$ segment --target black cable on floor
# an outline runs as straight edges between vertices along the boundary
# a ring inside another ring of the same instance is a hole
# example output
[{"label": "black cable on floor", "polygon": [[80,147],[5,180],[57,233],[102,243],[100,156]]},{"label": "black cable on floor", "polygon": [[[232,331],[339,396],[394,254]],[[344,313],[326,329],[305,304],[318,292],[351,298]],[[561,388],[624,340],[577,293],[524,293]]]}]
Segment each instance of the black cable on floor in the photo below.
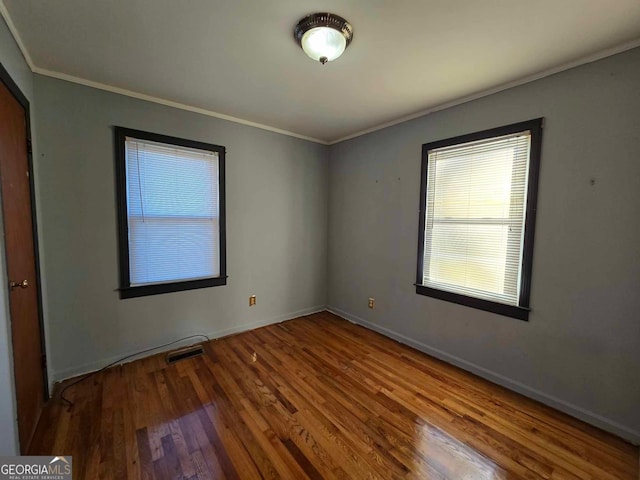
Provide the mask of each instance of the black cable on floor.
[{"label": "black cable on floor", "polygon": [[70,408],[75,404],[65,397],[64,394],[68,389],[102,372],[107,369],[124,361],[130,358],[146,353],[162,348],[170,346],[180,342],[194,338],[205,338],[208,342],[210,339],[208,336],[199,334],[200,335],[192,335],[161,345],[147,349],[128,355],[117,360],[96,371],[87,374],[81,378],[71,383],[63,388],[60,394],[61,400],[65,402]]}]

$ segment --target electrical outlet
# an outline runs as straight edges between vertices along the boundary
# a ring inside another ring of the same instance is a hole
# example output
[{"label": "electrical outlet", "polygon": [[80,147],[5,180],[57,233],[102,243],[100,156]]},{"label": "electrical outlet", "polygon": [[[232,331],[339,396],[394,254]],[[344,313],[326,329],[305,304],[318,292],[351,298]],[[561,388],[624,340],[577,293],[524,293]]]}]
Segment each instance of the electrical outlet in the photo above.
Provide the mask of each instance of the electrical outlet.
[{"label": "electrical outlet", "polygon": [[373,298],[369,298],[368,301],[368,307],[371,309],[373,309],[375,305],[375,299]]},{"label": "electrical outlet", "polygon": [[255,306],[256,304],[256,295],[251,295],[249,298],[249,306]]}]

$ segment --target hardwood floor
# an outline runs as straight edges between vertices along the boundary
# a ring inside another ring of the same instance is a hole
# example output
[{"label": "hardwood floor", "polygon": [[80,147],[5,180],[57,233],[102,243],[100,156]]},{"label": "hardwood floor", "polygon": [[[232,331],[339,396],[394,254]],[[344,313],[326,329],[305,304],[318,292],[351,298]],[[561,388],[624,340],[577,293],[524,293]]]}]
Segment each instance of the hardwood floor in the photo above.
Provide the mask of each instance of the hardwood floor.
[{"label": "hardwood floor", "polygon": [[549,479],[638,479],[638,449],[611,435],[435,359],[325,312],[205,343],[205,355],[167,365],[162,354],[110,369],[68,390],[68,396],[75,404],[70,410],[57,398],[48,403],[32,444],[31,454],[73,455],[74,479],[150,479],[355,478],[500,479],[504,478]]}]

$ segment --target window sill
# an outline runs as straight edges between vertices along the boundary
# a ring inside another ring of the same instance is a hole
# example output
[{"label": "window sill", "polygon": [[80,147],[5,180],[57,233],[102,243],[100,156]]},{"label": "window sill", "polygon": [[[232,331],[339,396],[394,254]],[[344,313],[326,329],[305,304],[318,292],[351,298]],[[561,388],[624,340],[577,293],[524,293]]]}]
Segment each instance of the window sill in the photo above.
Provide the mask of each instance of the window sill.
[{"label": "window sill", "polygon": [[134,298],[139,297],[167,293],[189,290],[226,285],[228,277],[220,277],[187,281],[170,283],[120,288],[119,291],[120,295],[120,299]]},{"label": "window sill", "polygon": [[428,296],[442,300],[486,311],[513,318],[524,321],[528,321],[530,309],[524,307],[509,305],[459,294],[436,289],[419,285],[415,285],[417,294]]}]

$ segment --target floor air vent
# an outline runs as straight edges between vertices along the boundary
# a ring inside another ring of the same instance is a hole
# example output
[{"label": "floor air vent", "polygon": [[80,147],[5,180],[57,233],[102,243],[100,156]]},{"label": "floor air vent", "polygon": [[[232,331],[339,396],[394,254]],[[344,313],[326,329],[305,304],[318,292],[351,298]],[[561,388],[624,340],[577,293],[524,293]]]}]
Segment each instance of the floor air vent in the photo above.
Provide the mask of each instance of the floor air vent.
[{"label": "floor air vent", "polygon": [[200,345],[195,345],[176,350],[168,353],[166,358],[167,364],[172,364],[180,360],[193,357],[198,356],[203,354],[203,347]]}]

